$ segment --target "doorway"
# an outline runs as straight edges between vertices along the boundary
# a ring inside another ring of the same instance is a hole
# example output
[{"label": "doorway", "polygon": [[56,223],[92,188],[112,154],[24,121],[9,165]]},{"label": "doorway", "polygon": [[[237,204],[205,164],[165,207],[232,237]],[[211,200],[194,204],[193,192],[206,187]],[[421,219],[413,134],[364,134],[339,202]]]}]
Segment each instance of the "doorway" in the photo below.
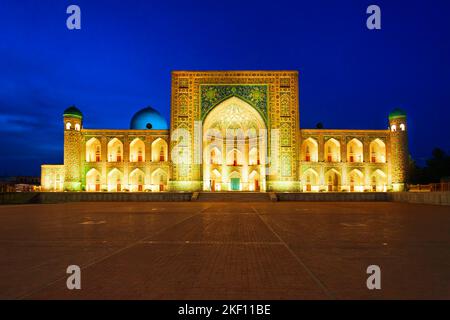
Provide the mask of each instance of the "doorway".
[{"label": "doorway", "polygon": [[230,179],[231,181],[231,190],[234,191],[239,191],[240,189],[240,178],[232,178]]}]

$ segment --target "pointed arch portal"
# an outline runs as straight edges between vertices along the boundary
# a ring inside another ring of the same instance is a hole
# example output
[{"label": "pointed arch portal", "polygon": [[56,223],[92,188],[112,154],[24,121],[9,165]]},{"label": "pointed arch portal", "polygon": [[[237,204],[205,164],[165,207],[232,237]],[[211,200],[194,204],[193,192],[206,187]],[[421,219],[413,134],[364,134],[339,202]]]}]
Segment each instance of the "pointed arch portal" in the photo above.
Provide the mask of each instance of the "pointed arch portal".
[{"label": "pointed arch portal", "polygon": [[[231,97],[220,103],[211,110],[204,119],[203,126],[203,189],[207,191],[215,191],[219,190],[230,191],[265,191],[265,162],[267,150],[265,141],[266,125],[260,113],[252,105],[237,97]],[[211,161],[212,156],[211,151],[214,150],[214,161]],[[218,157],[223,157],[219,161]],[[221,171],[221,175],[216,174]]]}]

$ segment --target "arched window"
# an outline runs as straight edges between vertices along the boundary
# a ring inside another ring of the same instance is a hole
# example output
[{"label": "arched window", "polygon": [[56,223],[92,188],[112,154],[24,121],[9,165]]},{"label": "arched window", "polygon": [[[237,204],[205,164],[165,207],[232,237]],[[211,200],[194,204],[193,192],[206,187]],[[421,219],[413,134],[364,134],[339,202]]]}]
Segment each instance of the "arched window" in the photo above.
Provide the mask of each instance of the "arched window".
[{"label": "arched window", "polygon": [[151,147],[151,157],[153,162],[163,161],[167,161],[167,155],[168,151],[167,142],[161,138],[157,138],[156,140],[152,142]]},{"label": "arched window", "polygon": [[108,161],[111,162],[121,162],[123,157],[122,150],[123,150],[123,146],[122,142],[118,139],[117,138],[113,138],[108,144]]},{"label": "arched window", "polygon": [[387,184],[387,176],[382,170],[378,169],[372,173],[371,186],[372,191],[385,192],[386,192]]},{"label": "arched window", "polygon": [[364,191],[364,185],[363,187],[364,177],[363,173],[359,170],[357,169],[353,169],[349,174],[349,179],[350,191],[353,192],[360,192]]},{"label": "arched window", "polygon": [[258,150],[256,147],[254,147],[250,149],[249,154],[249,165],[259,165],[260,163],[259,155]]},{"label": "arched window", "polygon": [[80,131],[80,124],[76,123],[74,128],[75,128],[76,131]]},{"label": "arched window", "polygon": [[330,191],[338,191],[340,190],[341,182],[341,175],[338,171],[334,169],[329,169],[325,174],[325,179],[327,182],[327,190]]},{"label": "arched window", "polygon": [[405,131],[405,124],[401,123],[403,124],[400,124],[400,127],[401,131]]},{"label": "arched window", "polygon": [[115,191],[119,192],[122,191],[122,177],[123,179],[122,171],[121,173],[118,169],[114,168],[109,173],[107,177],[108,179],[108,191]]},{"label": "arched window", "polygon": [[129,178],[129,184],[131,191],[136,192],[140,192],[144,191],[144,176],[145,176],[143,171],[139,169],[135,169],[130,173]]},{"label": "arched window", "polygon": [[227,160],[227,165],[236,166],[242,165],[244,158],[242,152],[236,148],[233,148],[233,149],[229,151],[226,158]]},{"label": "arched window", "polygon": [[161,169],[159,168],[153,172],[151,176],[151,182],[153,186],[153,191],[165,191],[167,182],[167,173]]},{"label": "arched window", "polygon": [[325,154],[326,160],[328,162],[340,162],[340,144],[336,139],[332,138],[325,143],[326,156]]},{"label": "arched window", "polygon": [[99,140],[94,137],[89,139],[86,143],[86,161],[89,162],[100,162],[101,160],[101,144]]},{"label": "arched window", "polygon": [[66,130],[70,130],[72,126],[73,125],[69,122],[67,122],[66,125]]},{"label": "arched window", "polygon": [[86,191],[91,191],[91,192],[95,191],[97,192],[101,191],[101,182],[100,173],[94,168],[93,168],[87,172],[86,177]]},{"label": "arched window", "polygon": [[355,138],[354,137],[347,145],[347,161],[350,162],[363,162],[363,145],[361,141]]},{"label": "arched window", "polygon": [[302,144],[302,160],[309,162],[317,162],[318,160],[318,144],[316,140],[311,138],[307,138],[309,139],[304,140]]},{"label": "arched window", "polygon": [[370,150],[371,158],[370,162],[375,163],[385,163],[386,161],[386,148],[385,144],[381,139],[377,138],[370,143]]},{"label": "arched window", "polygon": [[144,149],[145,151],[145,146],[144,142],[140,139],[139,138],[135,138],[130,144],[130,162],[141,162],[145,161],[145,154]]},{"label": "arched window", "polygon": [[395,124],[394,123],[391,127],[391,131],[394,132],[398,131],[397,130],[397,128]]},{"label": "arched window", "polygon": [[303,191],[309,192],[314,191],[318,191],[319,186],[318,185],[319,177],[316,171],[315,170],[310,168],[303,173],[303,182],[304,186],[303,187]]}]

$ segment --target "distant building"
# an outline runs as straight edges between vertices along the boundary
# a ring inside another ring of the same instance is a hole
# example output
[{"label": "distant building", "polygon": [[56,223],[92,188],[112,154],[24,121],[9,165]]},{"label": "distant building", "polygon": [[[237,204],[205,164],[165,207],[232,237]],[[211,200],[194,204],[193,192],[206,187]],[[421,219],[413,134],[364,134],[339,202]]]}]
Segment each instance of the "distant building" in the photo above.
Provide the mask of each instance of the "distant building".
[{"label": "distant building", "polygon": [[0,192],[29,192],[36,191],[40,189],[40,177],[28,176],[11,176],[7,177],[0,177]]},{"label": "distant building", "polygon": [[[171,116],[170,129],[163,117],[155,110],[149,107],[141,110],[133,116],[129,130],[91,129],[83,128],[83,114],[75,107],[66,108],[63,116],[64,124],[64,165],[42,165],[42,186],[45,191],[167,191],[277,191],[330,192],[345,191],[349,192],[403,190],[407,179],[408,151],[406,113],[397,108],[389,114],[389,128],[381,130],[364,130],[302,129],[299,125],[298,71],[177,71],[172,73]],[[361,118],[365,114],[361,108]]]}]

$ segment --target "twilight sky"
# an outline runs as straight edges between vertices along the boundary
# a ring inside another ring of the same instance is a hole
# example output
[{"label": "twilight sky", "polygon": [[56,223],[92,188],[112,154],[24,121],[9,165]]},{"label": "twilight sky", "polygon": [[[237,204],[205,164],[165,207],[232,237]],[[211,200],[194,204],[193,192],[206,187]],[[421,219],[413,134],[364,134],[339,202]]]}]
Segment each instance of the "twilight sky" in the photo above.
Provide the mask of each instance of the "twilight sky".
[{"label": "twilight sky", "polygon": [[[159,110],[169,121],[170,107],[170,70],[217,70],[292,69],[300,71],[300,127],[311,128],[318,122],[323,122],[326,128],[385,129],[388,112],[395,107],[401,107],[408,112],[410,148],[413,157],[420,162],[430,155],[432,148],[438,146],[450,152],[450,27],[448,23],[450,0],[415,1],[347,0],[270,1],[236,0],[217,1],[125,0],[121,1],[49,0],[0,0],[0,133],[3,149],[0,155],[0,175],[40,175],[40,163],[63,163],[63,136],[62,111],[74,103],[84,114],[84,127],[89,128],[128,128],[131,117],[140,108],[150,105]],[[380,5],[382,14],[382,30],[371,31],[366,28],[366,8],[371,4]],[[81,7],[81,30],[66,29],[66,7],[74,3]]]}]

